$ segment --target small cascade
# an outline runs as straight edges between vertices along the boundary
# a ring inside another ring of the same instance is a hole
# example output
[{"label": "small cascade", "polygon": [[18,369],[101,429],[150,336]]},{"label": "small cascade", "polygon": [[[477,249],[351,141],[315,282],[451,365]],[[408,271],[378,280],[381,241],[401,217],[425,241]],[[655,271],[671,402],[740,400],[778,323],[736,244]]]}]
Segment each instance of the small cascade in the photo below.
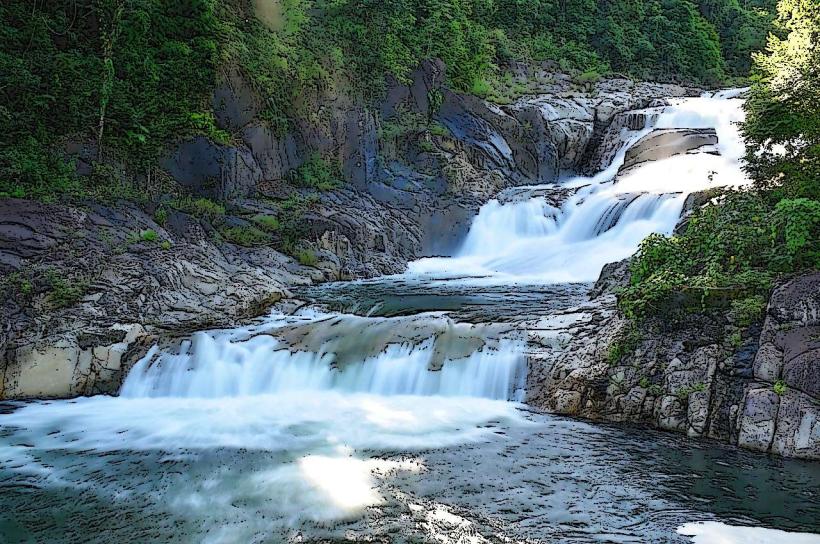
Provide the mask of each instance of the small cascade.
[{"label": "small cascade", "polygon": [[[512,341],[479,339],[480,331],[452,330],[470,326],[448,324],[431,334],[429,328],[442,320],[433,316],[427,330],[413,330],[417,320],[362,318],[354,316],[336,316],[330,319],[319,319],[296,325],[281,326],[277,318],[258,334],[237,335],[235,331],[198,333],[181,345],[178,353],[161,352],[155,348],[131,370],[121,390],[121,396],[129,398],[156,397],[210,398],[255,396],[306,391],[332,391],[386,395],[431,395],[477,397],[501,400],[521,400],[526,372],[521,346]],[[390,337],[386,327],[401,328],[403,324],[410,326],[403,334],[405,341]],[[352,353],[351,337],[359,347],[357,353]],[[328,334],[337,329],[346,329],[344,333]]]},{"label": "small cascade", "polygon": [[[690,193],[712,187],[742,185],[748,181],[740,166],[744,149],[737,125],[743,118],[742,101],[737,98],[744,90],[738,89],[672,101],[670,105],[645,111],[650,126],[634,130],[626,125],[621,130],[621,144],[610,165],[597,175],[570,177],[560,184],[516,189],[514,199],[504,195],[481,208],[462,247],[455,257],[423,259],[410,264],[410,274],[444,280],[456,278],[460,281],[538,283],[586,282],[595,280],[606,263],[621,260],[633,254],[645,237],[653,233],[671,234],[680,218],[685,200]],[[719,141],[706,152],[682,152],[621,171],[628,150],[655,129],[713,129]]]}]

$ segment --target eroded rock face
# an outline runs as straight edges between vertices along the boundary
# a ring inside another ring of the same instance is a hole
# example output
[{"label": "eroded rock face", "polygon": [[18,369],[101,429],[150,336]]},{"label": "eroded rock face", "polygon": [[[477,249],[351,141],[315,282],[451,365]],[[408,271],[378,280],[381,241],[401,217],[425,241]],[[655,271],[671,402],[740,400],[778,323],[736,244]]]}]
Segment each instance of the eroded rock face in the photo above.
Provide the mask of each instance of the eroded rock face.
[{"label": "eroded rock face", "polygon": [[795,457],[820,458],[820,274],[814,273],[796,278],[776,288],[771,297],[753,366],[753,383],[746,392],[743,402],[743,409],[739,415],[740,439],[748,443],[751,448]]},{"label": "eroded rock face", "polygon": [[615,310],[611,289],[625,283],[628,271],[622,262],[607,267],[593,292],[596,296],[584,311],[589,316],[582,326],[569,326],[562,330],[570,341],[562,345],[533,349],[528,401],[555,412],[611,421],[645,422],[659,428],[726,441],[748,449],[807,459],[820,459],[820,397],[818,393],[818,368],[820,364],[820,273],[810,273],[781,284],[772,294],[763,326],[743,330],[739,347],[726,339],[726,324],[715,318],[694,315],[683,328],[645,335],[634,350],[616,360],[611,349],[621,336],[626,323]]},{"label": "eroded rock face", "polygon": [[[250,249],[227,244],[215,246],[205,229],[206,224],[178,212],[171,213],[164,228],[140,209],[124,204],[115,209],[93,204],[85,209],[19,200],[0,200],[0,264],[4,279],[16,273],[19,280],[4,284],[2,305],[3,327],[0,331],[0,373],[3,385],[0,398],[49,398],[116,392],[129,366],[151,345],[149,340],[157,335],[175,335],[220,325],[229,326],[255,316],[287,294],[287,285],[312,282],[312,276],[324,277],[321,271],[299,266],[289,258],[266,247]],[[59,281],[60,289],[79,299],[62,307],[54,297],[55,283]],[[155,231],[157,240],[142,240],[140,232]]]}]

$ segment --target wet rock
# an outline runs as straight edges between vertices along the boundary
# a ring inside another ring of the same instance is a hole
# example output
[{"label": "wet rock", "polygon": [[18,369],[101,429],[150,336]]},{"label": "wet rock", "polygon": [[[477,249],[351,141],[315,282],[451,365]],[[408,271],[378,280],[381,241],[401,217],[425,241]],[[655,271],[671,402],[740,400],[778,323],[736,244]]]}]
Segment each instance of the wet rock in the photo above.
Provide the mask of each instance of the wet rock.
[{"label": "wet rock", "polygon": [[[6,273],[17,272],[32,284],[28,294],[4,292],[2,311],[4,328],[0,332],[0,368],[4,368],[3,398],[77,396],[96,392],[115,393],[135,352],[142,339],[158,334],[173,335],[218,325],[229,325],[259,314],[286,293],[286,286],[310,282],[307,270],[269,248],[241,248],[227,244],[216,246],[195,221],[179,236],[167,231],[140,209],[122,204],[117,209],[95,205],[83,210],[52,204],[0,199],[0,225],[13,224],[18,227],[0,232],[0,261],[10,263]],[[51,303],[48,274],[65,275],[63,282],[70,286],[84,286],[79,300],[60,308]],[[167,250],[157,242],[137,241],[133,234],[153,229],[161,240],[174,241]],[[139,333],[131,326],[123,328],[121,324],[138,323]],[[17,243],[32,238],[36,243]]]},{"label": "wet rock", "polygon": [[739,423],[739,430],[738,445],[745,448],[758,451],[768,451],[772,443],[775,431],[777,416],[777,411],[780,401],[778,395],[769,388],[757,388],[747,392]]},{"label": "wet rock", "polygon": [[624,162],[619,171],[619,176],[643,163],[662,160],[677,155],[689,153],[697,150],[701,150],[706,146],[714,146],[719,142],[715,130],[711,129],[655,129],[628,148],[625,155]]},{"label": "wet rock", "polygon": [[606,264],[603,268],[598,279],[590,292],[590,298],[594,299],[605,294],[613,294],[616,289],[627,286],[630,278],[629,259],[625,259],[618,262]]},{"label": "wet rock", "polygon": [[706,436],[722,440],[750,449],[809,459],[820,459],[820,413],[817,389],[818,352],[820,293],[820,273],[810,273],[780,284],[772,293],[764,324],[743,329],[741,345],[728,348],[725,339],[731,326],[725,317],[691,315],[686,323],[670,326],[660,322],[643,324],[641,340],[635,352],[626,354],[614,367],[609,355],[611,346],[620,338],[626,321],[614,311],[611,287],[624,281],[627,263],[607,265],[593,291],[589,324],[566,328],[571,338],[559,351],[541,339],[542,334],[532,334],[531,376],[528,394],[529,401],[550,410],[578,409],[581,416],[604,420],[642,422],[695,437]]},{"label": "wet rock", "polygon": [[658,427],[665,430],[676,431],[683,432],[686,428],[686,411],[678,397],[666,395],[660,398],[656,404],[658,406],[657,411],[657,417]]}]

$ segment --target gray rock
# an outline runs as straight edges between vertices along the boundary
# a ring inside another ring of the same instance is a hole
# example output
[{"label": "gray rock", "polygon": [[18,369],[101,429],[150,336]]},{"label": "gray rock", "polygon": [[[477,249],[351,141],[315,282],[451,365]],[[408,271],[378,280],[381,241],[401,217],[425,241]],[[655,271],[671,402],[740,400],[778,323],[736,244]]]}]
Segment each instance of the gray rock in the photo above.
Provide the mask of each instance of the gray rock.
[{"label": "gray rock", "polygon": [[776,426],[777,412],[781,400],[776,393],[769,388],[757,388],[747,392],[740,416],[738,445],[745,448],[758,451],[769,451],[773,440]]},{"label": "gray rock", "polygon": [[677,155],[689,153],[707,146],[715,146],[718,142],[717,134],[714,129],[655,129],[628,148],[625,155],[624,162],[619,171],[621,175],[630,169],[637,167],[642,163],[661,160]]}]

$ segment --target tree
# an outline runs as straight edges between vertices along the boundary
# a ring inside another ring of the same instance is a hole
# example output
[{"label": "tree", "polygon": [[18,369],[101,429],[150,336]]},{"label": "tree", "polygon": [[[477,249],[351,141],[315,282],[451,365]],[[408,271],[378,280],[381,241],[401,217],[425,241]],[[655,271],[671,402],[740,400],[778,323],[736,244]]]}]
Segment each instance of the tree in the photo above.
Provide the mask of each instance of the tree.
[{"label": "tree", "polygon": [[778,196],[820,198],[820,4],[815,0],[781,0],[778,5],[778,29],[785,37],[773,32],[769,37],[766,52],[754,56],[756,82],[746,103],[747,119],[742,129],[746,140],[748,171],[760,187],[776,187]]}]

